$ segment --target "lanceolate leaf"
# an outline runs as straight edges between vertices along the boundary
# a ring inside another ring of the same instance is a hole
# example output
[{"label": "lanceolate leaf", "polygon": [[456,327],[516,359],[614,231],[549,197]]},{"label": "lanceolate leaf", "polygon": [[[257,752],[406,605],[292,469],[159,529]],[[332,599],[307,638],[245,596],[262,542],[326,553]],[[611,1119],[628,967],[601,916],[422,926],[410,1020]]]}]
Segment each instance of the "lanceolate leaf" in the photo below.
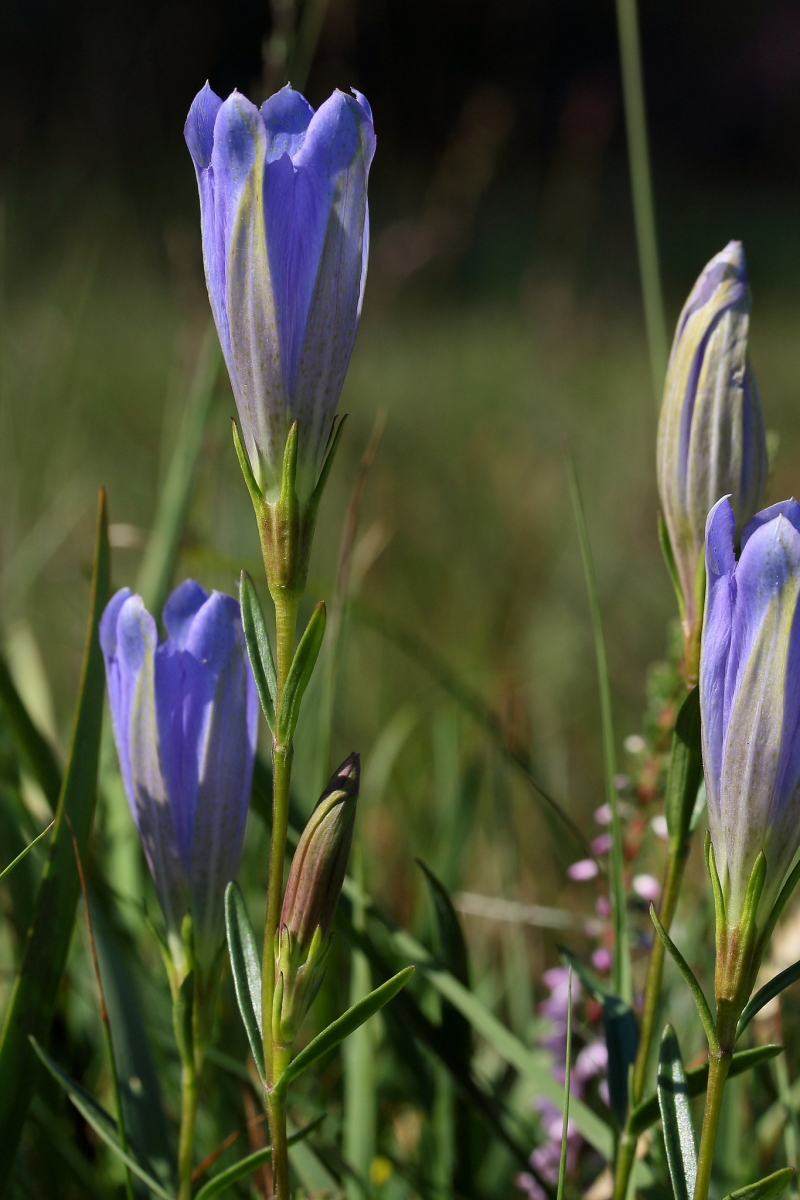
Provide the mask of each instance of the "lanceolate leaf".
[{"label": "lanceolate leaf", "polygon": [[52,822],[43,830],[29,843],[25,847],[0,873],[0,881],[23,860],[34,846],[38,844],[51,830],[54,822]]},{"label": "lanceolate leaf", "polygon": [[[209,1200],[232,1187],[234,1183],[250,1174],[258,1168],[271,1160],[271,1147],[268,1146],[246,1157],[208,1181],[195,1195],[194,1200]],[[287,1145],[291,1147],[304,1139],[319,1126],[324,1119],[325,1113],[321,1116],[287,1138]]]},{"label": "lanceolate leaf", "polygon": [[743,1011],[738,1024],[736,1037],[739,1038],[746,1027],[756,1014],[772,999],[789,986],[800,978],[800,960],[778,974],[760,989],[750,1000]]},{"label": "lanceolate leaf", "polygon": [[55,811],[61,790],[62,780],[61,771],[50,745],[33,723],[17,691],[6,663],[0,655],[0,709],[20,762],[40,786],[52,810]]},{"label": "lanceolate leaf", "polygon": [[557,1200],[563,1200],[566,1181],[570,1095],[571,1068],[572,1022],[572,973],[570,969],[568,984],[568,1000],[565,1057],[565,1074],[564,1095],[562,1117],[562,1134],[558,1181]]},{"label": "lanceolate leaf", "polygon": [[241,890],[236,882],[230,882],[226,890],[225,899],[226,931],[232,971],[238,1004],[253,1056],[262,1081],[266,1080],[263,1051],[261,1015],[262,1011],[260,958],[255,937]]},{"label": "lanceolate leaf", "polygon": [[175,1200],[171,1195],[131,1150],[125,1151],[120,1144],[115,1120],[82,1085],[73,1079],[44,1051],[35,1038],[30,1037],[32,1048],[46,1068],[66,1092],[72,1102],[90,1126],[105,1143],[160,1200]]},{"label": "lanceolate leaf", "polygon": [[285,1094],[289,1084],[317,1060],[338,1045],[351,1033],[382,1008],[404,987],[414,972],[414,966],[404,969],[348,1010],[308,1044],[291,1062],[276,1082],[275,1091]]},{"label": "lanceolate leaf", "polygon": [[81,857],[85,855],[94,812],[104,693],[104,666],[98,638],[98,623],[109,597],[109,561],[105,496],[101,492],[88,630],[77,708],[67,766],[57,808],[55,824],[20,967],[0,1039],[0,1194],[9,1178],[35,1082],[35,1061],[29,1037],[45,1042],[49,1031],[57,990],[65,965],[80,887],[72,839],[73,830]]},{"label": "lanceolate leaf", "polygon": [[314,610],[296,650],[283,692],[278,717],[278,740],[283,744],[290,742],[294,734],[299,716],[301,703],[315,666],[323,640],[326,621],[326,607],[322,601]]},{"label": "lanceolate leaf", "polygon": [[678,714],[673,735],[670,764],[665,799],[665,814],[670,838],[682,844],[690,834],[698,791],[703,778],[702,752],[701,747],[699,688],[693,688],[685,699]]},{"label": "lanceolate leaf", "polygon": [[672,1027],[668,1023],[662,1037],[658,1064],[657,1091],[666,1151],[673,1191],[674,1200],[692,1200],[697,1170],[697,1152],[686,1078],[677,1038]]},{"label": "lanceolate leaf", "polygon": [[265,718],[274,736],[276,729],[277,679],[267,626],[258,596],[252,580],[247,571],[242,571],[240,585],[240,598],[242,623],[250,662]]},{"label": "lanceolate leaf", "polygon": [[[783,1052],[784,1046],[777,1044],[767,1044],[750,1049],[734,1053],[727,1078],[732,1078],[768,1061]],[[657,1121],[659,1117],[658,1096],[653,1094],[639,1104],[632,1113],[629,1127],[633,1136],[638,1136]],[[685,1071],[687,1094],[690,1098],[700,1095],[706,1090],[708,1077],[708,1063],[701,1066]]]},{"label": "lanceolate leaf", "polygon": [[[467,947],[458,917],[446,889],[421,860],[417,860],[425,876],[435,913],[439,944],[440,965],[466,987],[470,987]],[[453,1050],[468,1062],[471,1055],[471,1034],[469,1021],[448,1002],[443,1002],[441,1024],[443,1034],[452,1044]]]},{"label": "lanceolate leaf", "polygon": [[776,1172],[755,1183],[742,1188],[728,1195],[724,1200],[773,1200],[791,1181],[795,1173],[795,1169],[787,1167]]}]

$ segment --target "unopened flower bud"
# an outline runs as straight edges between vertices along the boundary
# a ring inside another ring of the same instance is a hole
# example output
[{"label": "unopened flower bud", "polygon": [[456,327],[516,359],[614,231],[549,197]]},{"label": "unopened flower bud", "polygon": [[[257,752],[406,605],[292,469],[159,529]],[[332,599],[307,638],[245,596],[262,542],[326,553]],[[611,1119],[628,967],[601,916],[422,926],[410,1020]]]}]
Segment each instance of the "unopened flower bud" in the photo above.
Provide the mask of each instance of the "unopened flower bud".
[{"label": "unopened flower bud", "polygon": [[292,863],[283,904],[280,927],[276,941],[276,985],[273,1004],[273,1037],[278,1044],[290,1045],[321,983],[330,946],[330,931],[341,891],[351,848],[359,785],[360,763],[358,754],[353,753],[336,771],[322,795],[299,841]]},{"label": "unopened flower bud", "polygon": [[360,777],[360,758],[354,752],[336,771],[329,782],[303,832],[293,858],[281,912],[281,927],[287,928],[302,949],[309,947],[317,927],[327,934],[332,924],[347,866],[351,847]]},{"label": "unopened flower bud", "polygon": [[685,638],[687,682],[693,683],[697,676],[697,657],[702,619],[702,562],[706,517],[713,506],[722,496],[729,496],[739,531],[762,504],[768,469],[765,428],[759,396],[749,363],[747,346],[751,300],[742,243],[732,241],[705,266],[680,315],[669,362],[658,432],[657,457],[658,490],[682,599],[681,614]]}]

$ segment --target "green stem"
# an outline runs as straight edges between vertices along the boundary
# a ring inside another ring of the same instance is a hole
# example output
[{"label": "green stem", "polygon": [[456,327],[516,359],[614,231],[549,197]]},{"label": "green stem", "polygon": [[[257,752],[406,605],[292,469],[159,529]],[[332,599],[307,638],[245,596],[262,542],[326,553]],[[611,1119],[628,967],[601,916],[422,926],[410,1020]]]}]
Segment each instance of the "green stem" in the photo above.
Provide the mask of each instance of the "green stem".
[{"label": "green stem", "polygon": [[713,1163],[714,1151],[725,1085],[732,1056],[730,1052],[721,1051],[711,1057],[709,1063],[709,1072],[698,1162],[698,1167],[693,1200],[707,1200]]},{"label": "green stem", "polygon": [[181,1083],[181,1117],[178,1156],[178,1173],[179,1181],[178,1200],[191,1200],[192,1184],[192,1160],[195,1122],[198,1099],[198,1075],[194,1068],[184,1064],[182,1068]]},{"label": "green stem", "polygon": [[[653,941],[647,971],[639,1041],[634,1068],[629,1109],[629,1115],[643,1098],[660,999],[666,946],[657,935]],[[688,859],[689,842],[670,842],[659,911],[659,917],[664,928],[669,931],[676,909],[685,866]],[[614,1200],[625,1200],[636,1151],[637,1137],[626,1127],[621,1134],[615,1171]]]},{"label": "green stem", "polygon": [[[286,1136],[286,1117],[284,1101],[271,1090],[283,1067],[283,1047],[273,1046],[272,1014],[275,985],[275,942],[279,924],[283,893],[283,877],[288,825],[289,792],[293,751],[291,743],[286,745],[273,741],[273,795],[272,830],[266,916],[262,957],[262,1023],[264,1056],[267,1080],[267,1104],[272,1147],[273,1191],[276,1200],[289,1200],[288,1154]],[[276,663],[278,712],[294,654],[299,595],[276,588],[272,593],[276,616]]]},{"label": "green stem", "polygon": [[617,18],[630,172],[639,265],[651,370],[656,403],[660,405],[667,365],[668,349],[661,285],[649,154],[637,8],[637,0],[617,0]]}]

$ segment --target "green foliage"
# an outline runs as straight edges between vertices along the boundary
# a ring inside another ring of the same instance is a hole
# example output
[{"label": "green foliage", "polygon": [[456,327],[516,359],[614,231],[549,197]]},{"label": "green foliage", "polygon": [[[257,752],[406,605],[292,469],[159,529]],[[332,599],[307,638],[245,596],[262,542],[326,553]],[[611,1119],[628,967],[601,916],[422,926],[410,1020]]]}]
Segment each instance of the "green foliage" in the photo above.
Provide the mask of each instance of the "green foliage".
[{"label": "green foliage", "polygon": [[671,1026],[667,1025],[661,1040],[658,1065],[657,1092],[666,1152],[673,1192],[674,1200],[692,1200],[697,1172],[697,1153],[686,1076],[676,1035]]}]

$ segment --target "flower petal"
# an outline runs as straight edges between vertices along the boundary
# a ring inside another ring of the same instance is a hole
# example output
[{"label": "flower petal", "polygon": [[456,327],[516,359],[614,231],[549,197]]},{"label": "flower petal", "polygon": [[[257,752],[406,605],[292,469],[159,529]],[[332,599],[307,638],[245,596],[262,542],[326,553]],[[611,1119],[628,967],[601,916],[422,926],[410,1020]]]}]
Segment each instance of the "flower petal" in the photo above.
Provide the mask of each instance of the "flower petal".
[{"label": "flower petal", "polygon": [[208,592],[193,580],[188,579],[176,588],[165,603],[162,614],[163,623],[169,637],[178,649],[184,650],[194,618],[209,598]]},{"label": "flower petal", "polygon": [[261,106],[260,111],[267,135],[266,163],[270,163],[287,153],[292,159],[302,147],[309,124],[314,114],[314,110],[302,94],[288,84],[266,100]]}]

